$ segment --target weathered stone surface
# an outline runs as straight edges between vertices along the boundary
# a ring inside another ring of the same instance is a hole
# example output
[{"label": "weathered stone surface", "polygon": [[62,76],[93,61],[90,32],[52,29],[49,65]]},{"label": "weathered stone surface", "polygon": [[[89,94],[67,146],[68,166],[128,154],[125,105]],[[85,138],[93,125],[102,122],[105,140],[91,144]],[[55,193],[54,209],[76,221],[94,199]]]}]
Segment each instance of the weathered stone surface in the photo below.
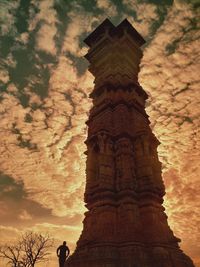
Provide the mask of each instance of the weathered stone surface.
[{"label": "weathered stone surface", "polygon": [[73,255],[66,262],[65,267],[194,267],[192,261],[180,249],[178,244],[180,240],[174,236],[167,222],[167,217],[162,206],[165,190],[161,175],[161,164],[158,159],[157,150],[159,142],[150,129],[148,117],[145,111],[145,102],[147,95],[138,82],[139,65],[142,54],[140,47],[144,42],[143,38],[136,31],[126,20],[116,27],[107,19],[84,41],[91,47],[86,56],[90,63],[89,70],[95,75],[95,85],[92,93],[93,105],[87,122],[88,128],[88,136],[86,141],[87,149],[85,202],[88,209],[85,215],[83,231],[77,243],[77,247]]}]

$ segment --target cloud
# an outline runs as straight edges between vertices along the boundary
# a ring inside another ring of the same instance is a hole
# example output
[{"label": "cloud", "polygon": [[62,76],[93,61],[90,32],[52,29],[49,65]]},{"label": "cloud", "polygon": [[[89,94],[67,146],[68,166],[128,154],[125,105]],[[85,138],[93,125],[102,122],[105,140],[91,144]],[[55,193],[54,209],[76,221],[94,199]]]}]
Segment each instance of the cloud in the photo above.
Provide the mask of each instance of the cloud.
[{"label": "cloud", "polygon": [[15,242],[21,233],[22,232],[18,229],[14,227],[8,226],[4,226],[0,225],[0,234],[1,246],[2,244],[2,240],[4,244],[11,241],[12,242],[14,241]]},{"label": "cloud", "polygon": [[10,2],[5,1],[1,1],[0,4],[0,24],[1,26],[0,31],[2,35],[11,34],[11,35],[15,34],[16,29],[14,25],[15,21],[15,12],[19,4],[19,1],[13,0],[15,1],[8,1]]},{"label": "cloud", "polygon": [[[4,125],[5,138],[1,139],[2,144],[1,163],[2,170],[6,170],[7,174],[14,174],[14,178],[18,181],[23,180],[25,191],[29,192],[28,199],[38,202],[45,208],[51,209],[53,214],[59,216],[63,216],[67,215],[72,216],[77,213],[82,213],[84,209],[82,201],[84,188],[84,180],[85,157],[83,153],[85,149],[84,140],[86,136],[86,128],[85,123],[90,106],[87,96],[90,87],[91,76],[87,73],[79,77],[76,70],[71,61],[62,56],[56,68],[52,69],[49,92],[48,97],[44,100],[42,109],[31,110],[29,107],[25,109],[20,105],[18,99],[11,95],[5,92],[1,107],[8,111],[2,119],[2,126]],[[11,159],[13,164],[7,163],[7,158]],[[74,164],[71,163],[71,158],[74,158]],[[17,153],[18,157],[11,156]]]},{"label": "cloud", "polygon": [[8,71],[4,69],[0,69],[0,82],[5,83],[7,83],[9,80],[9,76]]},{"label": "cloud", "polygon": [[97,0],[97,7],[103,10],[104,14],[104,16],[111,18],[118,15],[117,8],[112,2],[113,1],[107,0]]},{"label": "cloud", "polygon": [[80,38],[84,33],[91,31],[91,27],[93,23],[98,21],[99,20],[90,13],[74,11],[72,10],[69,14],[70,20],[69,22],[66,30],[62,48],[62,53],[63,53],[67,52],[71,54],[79,57],[84,55],[86,51],[84,47],[81,47]]},{"label": "cloud", "polygon": [[56,48],[54,38],[56,33],[56,29],[55,25],[53,25],[43,24],[39,30],[37,34],[37,47],[35,47],[39,50],[43,50],[44,51],[55,55],[56,53]]},{"label": "cloud", "polygon": [[[200,158],[198,132],[199,134],[199,109],[198,111],[199,94],[198,89],[199,79],[197,71],[200,63],[196,58],[198,46],[198,39],[195,10],[190,5],[183,3],[179,4],[175,3],[168,13],[163,24],[156,33],[150,45],[145,48],[144,55],[141,65],[140,80],[141,84],[150,95],[147,111],[150,116],[151,124],[153,130],[161,143],[159,147],[159,155],[160,159],[163,163],[163,176],[165,181],[167,193],[165,199],[166,210],[169,217],[169,222],[173,229],[176,235],[182,238],[182,246],[197,262],[199,257],[195,246],[199,237],[199,223],[198,218],[200,198],[198,193],[200,189],[200,185],[198,177],[200,173],[199,162]],[[187,219],[192,217],[191,224]],[[176,25],[172,22],[176,20]]]},{"label": "cloud", "polygon": [[0,199],[1,207],[0,205],[1,225],[9,225],[11,221],[16,225],[20,224],[20,227],[26,227],[30,222],[30,220],[42,220],[45,218],[52,219],[53,217],[51,213],[50,209],[42,207],[40,203],[33,200],[29,197],[29,193],[25,187],[23,181],[17,181],[13,178],[5,174],[0,173]]},{"label": "cloud", "polygon": [[19,218],[22,220],[31,220],[32,218],[32,217],[26,210],[22,210],[21,214],[19,214]]},{"label": "cloud", "polygon": [[[12,40],[8,42],[4,40],[4,60],[2,60],[0,78],[3,85],[1,93],[0,120],[1,133],[0,144],[0,165],[2,172],[11,179],[8,187],[4,185],[0,211],[3,225],[15,225],[20,233],[20,227],[37,231],[50,231],[57,241],[56,246],[65,239],[69,240],[69,245],[73,248],[81,230],[81,221],[85,210],[83,200],[85,181],[85,141],[87,128],[85,124],[92,101],[87,97],[92,90],[94,77],[86,69],[88,64],[81,58],[87,49],[81,40],[108,16],[112,15],[114,21],[120,22],[126,16],[148,41],[144,50],[144,56],[141,63],[140,82],[149,95],[147,109],[151,122],[151,126],[161,143],[159,147],[159,156],[163,164],[163,172],[167,193],[165,199],[165,205],[170,224],[176,235],[182,238],[182,248],[198,262],[199,260],[198,252],[199,226],[198,218],[199,210],[199,141],[198,77],[197,72],[199,65],[197,56],[199,47],[197,37],[197,23],[195,11],[190,4],[175,0],[173,5],[159,5],[154,3],[124,0],[122,5],[115,5],[110,1],[98,1],[95,7],[83,6],[76,2],[63,8],[59,1],[43,1],[31,1],[26,18],[28,27],[18,33],[13,23],[19,20],[14,12],[21,12],[18,4],[3,6],[11,11],[10,21],[3,31],[5,35],[12,34]],[[22,198],[15,202],[12,196],[23,191]],[[14,229],[8,229],[8,238],[16,233]],[[190,223],[187,218],[192,218]]]},{"label": "cloud", "polygon": [[53,6],[54,6],[54,0],[46,0],[42,1],[34,1],[33,3],[36,8],[40,11],[34,15],[29,21],[29,31],[35,30],[38,26],[38,30],[35,37],[36,39],[36,49],[39,50],[55,55],[56,53],[56,49],[55,40],[54,40],[57,30],[56,23],[58,23],[57,17],[56,15],[56,11]]},{"label": "cloud", "polygon": [[37,8],[39,10],[34,17],[33,16],[29,22],[29,31],[31,31],[35,29],[38,23],[38,22],[43,21],[49,25],[54,24],[57,22],[56,13],[55,9],[53,8],[54,2],[54,0],[46,0],[42,1],[36,0],[32,2],[33,6]]},{"label": "cloud", "polygon": [[66,30],[65,35],[62,46],[62,53],[69,53],[74,56],[78,57],[82,57],[86,54],[87,50],[87,49],[83,44],[83,39],[98,25],[107,17],[111,17],[112,18],[118,15],[116,6],[109,0],[98,0],[96,8],[98,8],[102,11],[97,15],[95,16],[90,12],[86,11],[81,5],[77,5],[76,10],[75,8],[68,12],[69,21]]},{"label": "cloud", "polygon": [[147,3],[141,3],[138,1],[127,0],[123,0],[123,4],[129,9],[127,10],[132,10],[136,13],[136,17],[128,15],[127,17],[130,22],[137,30],[143,37],[147,37],[150,32],[151,27],[153,23],[154,22],[159,19],[159,17],[157,13],[157,7],[155,4]]}]

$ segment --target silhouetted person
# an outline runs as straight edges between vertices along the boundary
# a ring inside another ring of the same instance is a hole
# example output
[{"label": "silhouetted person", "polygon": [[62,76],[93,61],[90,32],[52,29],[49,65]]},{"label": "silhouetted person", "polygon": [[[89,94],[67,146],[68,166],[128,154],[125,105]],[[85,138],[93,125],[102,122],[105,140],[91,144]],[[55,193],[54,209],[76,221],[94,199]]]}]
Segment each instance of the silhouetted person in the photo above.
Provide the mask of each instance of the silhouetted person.
[{"label": "silhouetted person", "polygon": [[69,256],[70,252],[70,251],[67,245],[66,244],[66,240],[65,242],[64,240],[63,245],[59,246],[57,249],[57,255],[59,258],[59,267],[64,267],[64,263],[65,263],[67,257]]}]

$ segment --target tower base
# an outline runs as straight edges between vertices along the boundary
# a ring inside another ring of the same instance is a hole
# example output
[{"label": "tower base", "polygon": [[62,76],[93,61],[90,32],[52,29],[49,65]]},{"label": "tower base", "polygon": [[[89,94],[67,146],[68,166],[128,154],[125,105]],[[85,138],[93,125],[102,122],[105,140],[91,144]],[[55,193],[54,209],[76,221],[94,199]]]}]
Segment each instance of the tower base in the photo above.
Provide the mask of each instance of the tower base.
[{"label": "tower base", "polygon": [[81,249],[77,249],[72,256],[70,256],[65,264],[65,267],[195,267],[191,259],[187,256],[177,247],[177,248],[161,245],[153,246],[152,243],[149,247],[138,244],[126,244],[120,246],[116,246],[105,244],[106,245],[92,245]]}]

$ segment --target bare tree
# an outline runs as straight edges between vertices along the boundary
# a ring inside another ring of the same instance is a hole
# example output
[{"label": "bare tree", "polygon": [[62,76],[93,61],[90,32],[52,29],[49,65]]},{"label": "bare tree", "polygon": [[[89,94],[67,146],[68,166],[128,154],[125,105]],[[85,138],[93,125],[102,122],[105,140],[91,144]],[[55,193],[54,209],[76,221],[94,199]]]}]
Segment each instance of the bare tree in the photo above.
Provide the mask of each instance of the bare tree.
[{"label": "bare tree", "polygon": [[0,249],[0,257],[4,258],[10,266],[15,267],[34,267],[37,263],[45,261],[48,259],[49,251],[53,244],[53,240],[47,234],[45,235],[40,234],[32,232],[26,232],[25,234],[21,236],[16,245],[9,245],[1,246]]},{"label": "bare tree", "polygon": [[18,267],[19,265],[21,249],[21,245],[20,243],[16,245],[11,245],[1,246],[0,249],[0,257],[4,258],[6,259],[8,264],[14,267]]}]

